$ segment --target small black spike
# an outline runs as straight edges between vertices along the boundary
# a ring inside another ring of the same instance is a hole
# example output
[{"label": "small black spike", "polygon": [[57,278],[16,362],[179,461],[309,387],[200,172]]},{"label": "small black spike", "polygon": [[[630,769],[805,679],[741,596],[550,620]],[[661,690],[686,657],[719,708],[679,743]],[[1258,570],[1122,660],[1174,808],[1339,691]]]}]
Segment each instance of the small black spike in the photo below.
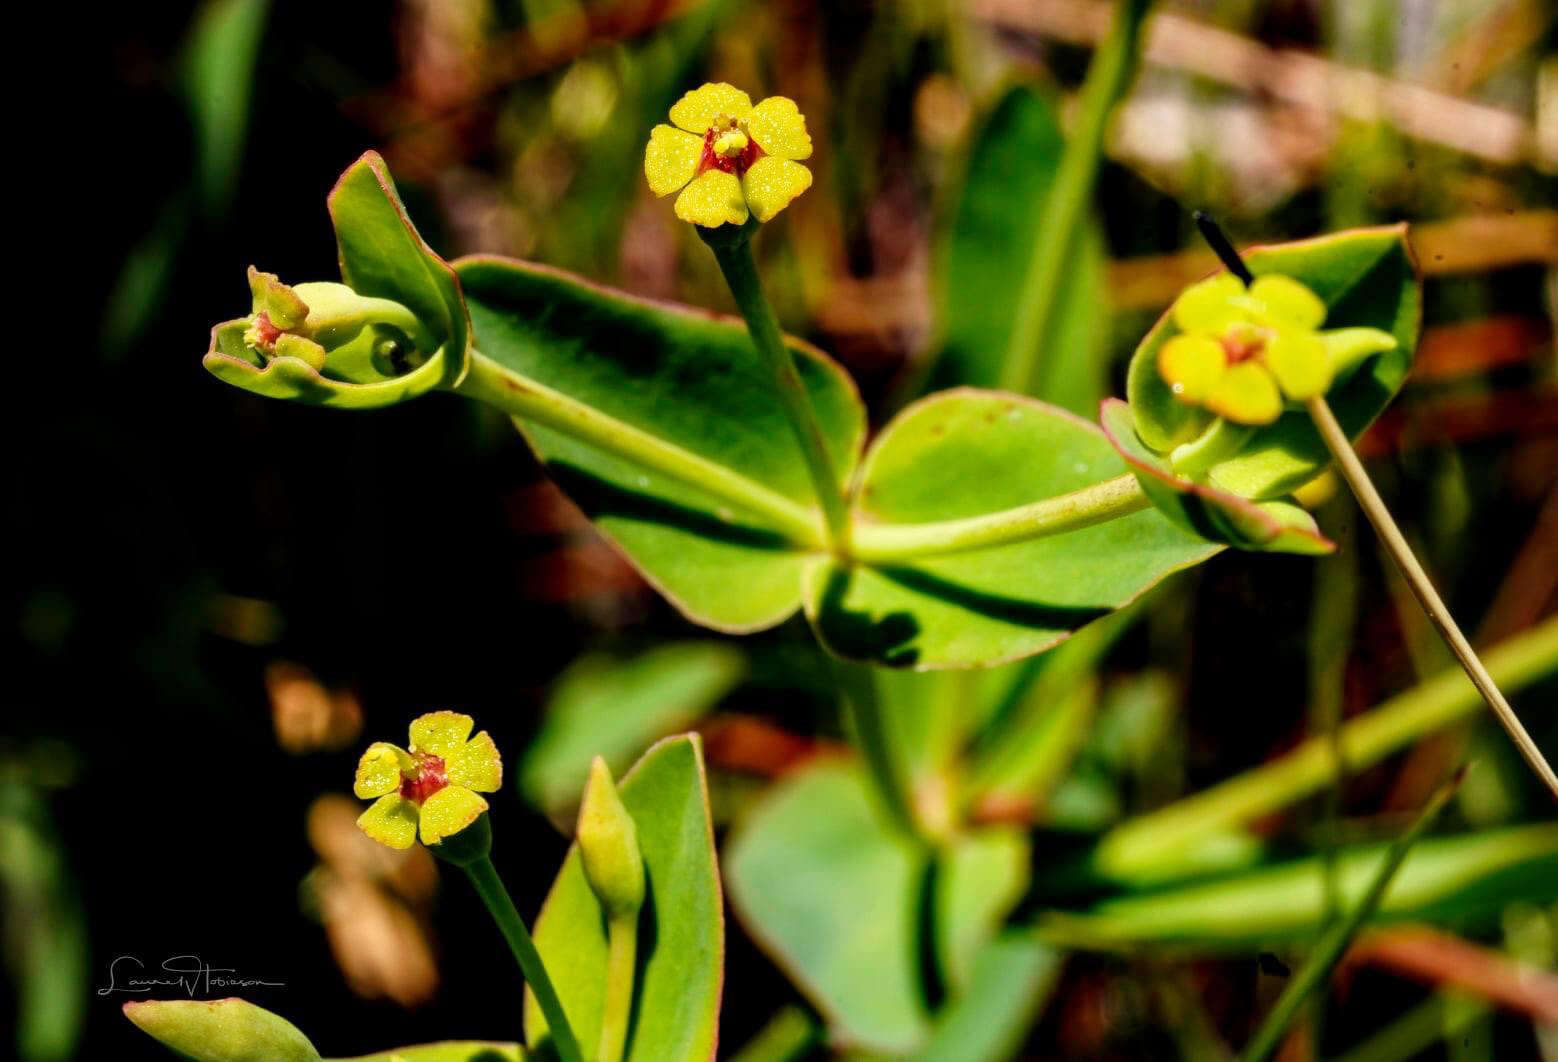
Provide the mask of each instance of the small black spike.
[{"label": "small black spike", "polygon": [[1193,212],[1193,218],[1202,236],[1230,272],[1239,277],[1244,284],[1248,285],[1253,281],[1253,276],[1224,232],[1210,216],[1203,211],[1197,210]]}]

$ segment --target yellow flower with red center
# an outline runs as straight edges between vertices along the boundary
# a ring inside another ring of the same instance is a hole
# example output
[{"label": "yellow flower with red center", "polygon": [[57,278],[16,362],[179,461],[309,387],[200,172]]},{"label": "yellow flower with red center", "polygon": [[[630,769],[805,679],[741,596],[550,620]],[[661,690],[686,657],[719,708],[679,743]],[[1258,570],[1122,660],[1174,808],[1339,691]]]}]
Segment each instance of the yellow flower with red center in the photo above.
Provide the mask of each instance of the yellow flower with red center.
[{"label": "yellow flower with red center", "polygon": [[1272,274],[1257,277],[1248,287],[1237,277],[1224,272],[1188,287],[1177,299],[1170,314],[1181,333],[1167,341],[1158,352],[1158,371],[1180,402],[1204,407],[1228,420],[1247,425],[1267,425],[1281,416],[1287,400],[1302,401],[1325,393],[1338,374],[1355,365],[1367,355],[1394,348],[1395,338],[1372,327],[1318,331],[1328,312],[1325,303],[1305,285],[1290,277]]},{"label": "yellow flower with red center", "polygon": [[358,826],[371,838],[394,849],[409,849],[419,834],[423,843],[431,846],[473,824],[489,807],[480,794],[498,791],[502,781],[502,761],[491,736],[484,731],[471,738],[472,717],[449,711],[439,711],[420,716],[410,724],[410,750],[380,741],[366,749],[357,768],[353,791],[360,799],[378,799],[358,820]]},{"label": "yellow flower with red center", "polygon": [[645,155],[645,173],[654,195],[662,197],[681,190],[674,207],[678,218],[712,229],[726,223],[742,226],[750,215],[766,223],[812,184],[811,172],[798,161],[810,157],[813,146],[803,118],[793,100],[780,96],[770,97],[753,106],[747,94],[728,84],[718,82],[689,91],[670,110],[671,125],[660,124],[654,127]]}]

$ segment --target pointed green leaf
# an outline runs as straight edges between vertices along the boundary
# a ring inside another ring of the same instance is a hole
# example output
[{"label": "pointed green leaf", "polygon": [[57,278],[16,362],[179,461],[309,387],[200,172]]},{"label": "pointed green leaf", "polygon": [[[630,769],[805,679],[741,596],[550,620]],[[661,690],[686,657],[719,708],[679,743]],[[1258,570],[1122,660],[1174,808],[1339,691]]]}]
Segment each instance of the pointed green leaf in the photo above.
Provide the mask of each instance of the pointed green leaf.
[{"label": "pointed green leaf", "polygon": [[[1325,859],[1313,857],[1195,884],[1103,900],[1084,913],[1054,913],[1041,917],[1038,929],[1053,942],[1089,948],[1129,948],[1148,944],[1175,945],[1216,950],[1242,949],[1316,932],[1328,915]],[[1473,922],[1495,918],[1505,904],[1518,900],[1549,901],[1558,872],[1558,824],[1542,823],[1418,841],[1376,912],[1380,920],[1455,918]],[[1388,845],[1368,845],[1340,851],[1336,859],[1336,885],[1343,905],[1356,905],[1387,854]]]},{"label": "pointed green leaf", "polygon": [[1014,827],[992,827],[956,838],[939,854],[934,893],[937,956],[945,981],[954,994],[969,988],[979,956],[1030,884],[1030,848],[1026,834]]},{"label": "pointed green leaf", "polygon": [[[824,644],[838,654],[894,666],[927,669],[986,665],[1037,653],[1061,641],[1077,628],[1127,603],[1166,576],[1210,557],[1218,548],[1177,527],[1150,508],[1087,527],[1022,542],[896,564],[841,566],[827,559],[816,560],[807,571],[807,613]],[[906,409],[883,430],[864,463],[856,504],[857,520],[878,524],[915,524],[988,514],[1058,496],[1128,474],[1124,463],[1097,427],[1054,407],[1009,394],[961,389],[932,396]]]},{"label": "pointed green leaf", "polygon": [[[639,1062],[711,1058],[716,1044],[724,967],[723,911],[700,740],[695,734],[666,738],[651,748],[620,781],[619,793],[636,827],[647,880],[647,893],[638,928],[639,950],[634,1012],[625,1058]],[[571,847],[534,926],[534,937],[577,1038],[585,1045],[599,1041],[607,964],[607,941],[603,909],[588,885],[576,845]],[[527,990],[524,1017],[526,1037],[534,1049],[547,1038],[545,1020]]]},{"label": "pointed green leaf", "polygon": [[328,1062],[524,1062],[526,1056],[519,1044],[482,1041],[449,1041],[404,1047],[346,1059],[333,1059]]},{"label": "pointed green leaf", "polygon": [[212,1001],[196,1000],[150,1000],[125,1003],[122,1010],[131,1021],[158,1041],[198,1062],[319,1062],[321,1056],[301,1031],[280,1016],[236,997]]},{"label": "pointed green leaf", "polygon": [[620,776],[640,753],[661,736],[687,729],[740,682],[745,670],[745,656],[732,645],[715,642],[687,642],[660,646],[627,658],[601,653],[588,654],[571,664],[554,684],[540,730],[526,752],[519,771],[519,787],[528,800],[551,815],[573,817],[594,755],[603,755],[614,776]]},{"label": "pointed green leaf", "polygon": [[[938,297],[943,347],[933,374],[934,386],[999,386],[1017,305],[1026,297],[1035,243],[1048,237],[1041,230],[1042,215],[1065,145],[1052,105],[1029,85],[1008,87],[974,134],[963,183],[943,239],[938,274]],[[1067,271],[1058,303],[1053,334],[1042,339],[1036,396],[1088,417],[1104,394],[1109,315],[1103,305],[1103,258],[1101,234],[1094,223],[1084,226],[1077,259]]]},{"label": "pointed green leaf", "polygon": [[[478,349],[506,369],[756,484],[787,504],[813,514],[817,507],[803,456],[741,321],[614,292],[557,271],[516,261],[469,257],[455,264],[468,299]],[[528,419],[515,422],[553,476],[656,588],[696,623],[730,632],[749,632],[777,624],[799,607],[801,574],[809,558],[761,514],[741,509],[710,493]],[[816,349],[791,339],[799,368],[842,483],[852,477],[865,431],[864,411],[849,376]]]},{"label": "pointed green leaf", "polygon": [[[1357,327],[1376,328],[1395,337],[1396,349],[1370,356],[1357,371],[1334,384],[1327,398],[1349,438],[1361,434],[1397,393],[1405,380],[1419,333],[1421,293],[1404,225],[1347,231],[1304,241],[1251,249],[1243,258],[1253,274],[1283,274],[1299,280],[1327,304],[1324,330]],[[1220,487],[1247,498],[1268,499],[1287,494],[1318,474],[1331,460],[1327,451],[1304,410],[1290,410],[1275,423],[1257,430],[1236,456],[1211,467],[1211,479]],[[1161,454],[1196,437],[1212,418],[1205,411],[1177,402],[1157,370],[1158,349],[1178,332],[1167,312],[1137,347],[1128,371],[1127,391],[1138,435],[1147,446]]]},{"label": "pointed green leaf", "polygon": [[918,918],[924,871],[923,858],[909,839],[891,831],[880,818],[861,771],[851,763],[826,762],[802,770],[775,787],[753,811],[726,846],[725,870],[733,909],[751,934],[827,1019],[837,1037],[851,1045],[892,1053],[910,1050],[923,1038],[928,1020],[919,982]]}]

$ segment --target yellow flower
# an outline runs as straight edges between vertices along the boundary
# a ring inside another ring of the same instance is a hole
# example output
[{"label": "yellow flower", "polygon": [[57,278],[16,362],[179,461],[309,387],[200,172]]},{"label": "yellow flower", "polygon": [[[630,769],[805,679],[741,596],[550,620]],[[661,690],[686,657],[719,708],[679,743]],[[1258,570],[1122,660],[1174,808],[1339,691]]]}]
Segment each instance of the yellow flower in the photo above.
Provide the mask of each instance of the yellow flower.
[{"label": "yellow flower", "polygon": [[743,225],[751,213],[762,223],[771,219],[812,184],[811,172],[797,161],[810,157],[813,147],[802,116],[793,100],[779,96],[766,98],[754,107],[747,94],[726,83],[707,84],[685,94],[670,110],[671,125],[660,124],[654,128],[645,155],[645,173],[654,195],[663,197],[681,189],[675,205],[676,215],[685,221],[712,228],[725,224]]},{"label": "yellow flower", "polygon": [[1324,302],[1306,286],[1290,277],[1274,274],[1257,277],[1247,289],[1239,278],[1224,272],[1186,288],[1170,311],[1181,333],[1166,342],[1158,352],[1158,371],[1180,402],[1204,407],[1228,420],[1247,425],[1270,424],[1282,414],[1286,400],[1301,401],[1327,392],[1335,376],[1368,355],[1395,347],[1394,337],[1375,329],[1355,328],[1318,332],[1327,312]]},{"label": "yellow flower", "polygon": [[371,838],[394,849],[408,849],[420,834],[423,843],[431,846],[473,824],[489,807],[480,793],[498,791],[502,780],[502,760],[490,735],[484,731],[470,739],[473,721],[468,715],[443,710],[420,716],[410,724],[410,751],[388,743],[376,742],[365,751],[357,767],[354,791],[359,798],[377,800],[358,820],[358,826]]}]

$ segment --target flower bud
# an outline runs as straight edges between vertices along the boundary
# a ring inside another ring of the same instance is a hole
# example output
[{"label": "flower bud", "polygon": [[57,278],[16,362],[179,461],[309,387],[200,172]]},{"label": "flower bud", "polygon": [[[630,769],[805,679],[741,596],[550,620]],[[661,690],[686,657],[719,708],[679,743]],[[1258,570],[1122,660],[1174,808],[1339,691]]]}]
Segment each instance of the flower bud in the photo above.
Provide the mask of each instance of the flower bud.
[{"label": "flower bud", "polygon": [[645,891],[645,874],[634,822],[621,800],[604,760],[598,755],[592,763],[581,806],[577,830],[577,840],[586,879],[609,917],[634,914],[642,904]]}]

